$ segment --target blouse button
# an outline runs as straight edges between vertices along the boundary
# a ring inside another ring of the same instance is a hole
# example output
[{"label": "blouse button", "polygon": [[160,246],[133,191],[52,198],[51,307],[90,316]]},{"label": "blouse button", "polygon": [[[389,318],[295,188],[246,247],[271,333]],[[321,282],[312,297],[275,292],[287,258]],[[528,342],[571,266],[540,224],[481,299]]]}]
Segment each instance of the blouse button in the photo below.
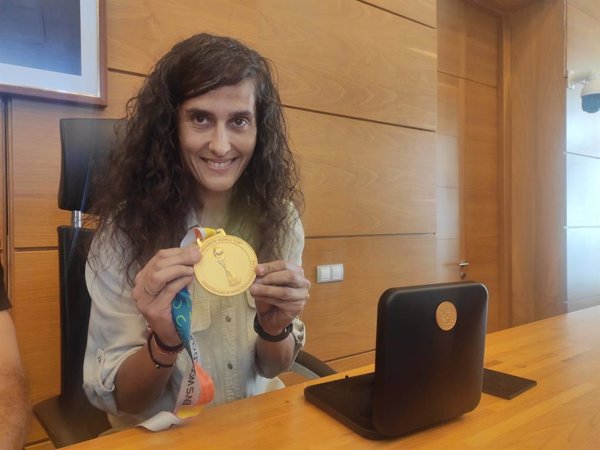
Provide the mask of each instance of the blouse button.
[{"label": "blouse button", "polygon": [[233,367],[233,366],[231,362],[230,361],[227,365],[227,367],[230,371]]},{"label": "blouse button", "polygon": [[228,323],[232,321],[230,320],[232,320],[230,316],[226,316],[225,319],[227,323],[228,321]]}]

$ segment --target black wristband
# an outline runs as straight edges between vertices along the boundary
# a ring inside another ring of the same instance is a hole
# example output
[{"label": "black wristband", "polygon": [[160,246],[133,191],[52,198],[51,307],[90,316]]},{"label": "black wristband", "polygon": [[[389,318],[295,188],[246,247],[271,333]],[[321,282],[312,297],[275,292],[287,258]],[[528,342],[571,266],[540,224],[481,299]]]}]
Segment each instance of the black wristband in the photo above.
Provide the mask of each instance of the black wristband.
[{"label": "black wristband", "polygon": [[159,362],[161,361],[156,360],[152,352],[152,344],[151,344],[153,335],[156,339],[156,335],[152,332],[148,334],[147,342],[148,350],[150,358],[157,369],[164,368],[171,368],[175,366],[175,362],[171,364],[166,364]]},{"label": "black wristband", "polygon": [[278,335],[273,335],[269,334],[263,329],[258,320],[255,314],[254,323],[254,330],[258,335],[258,336],[267,341],[272,342],[278,342],[284,340],[292,332],[293,328],[293,324],[291,323],[285,328],[283,332]]},{"label": "black wristband", "polygon": [[151,331],[151,335],[153,335],[156,344],[158,348],[164,352],[172,354],[176,353],[180,353],[183,349],[184,347],[183,343],[181,343],[175,346],[169,346],[163,343],[159,338],[157,334],[153,331]]}]

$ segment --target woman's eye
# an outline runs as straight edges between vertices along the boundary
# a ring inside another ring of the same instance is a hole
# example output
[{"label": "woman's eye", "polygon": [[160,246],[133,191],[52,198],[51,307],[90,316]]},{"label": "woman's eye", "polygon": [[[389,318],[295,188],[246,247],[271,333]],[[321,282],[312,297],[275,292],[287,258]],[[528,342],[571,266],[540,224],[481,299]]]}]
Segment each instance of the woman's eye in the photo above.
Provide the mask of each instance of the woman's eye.
[{"label": "woman's eye", "polygon": [[248,119],[244,118],[236,118],[234,119],[233,120],[233,125],[236,127],[240,128],[245,126],[249,123]]},{"label": "woman's eye", "polygon": [[192,121],[197,124],[204,124],[207,122],[207,118],[205,116],[201,115],[196,115],[192,117]]}]

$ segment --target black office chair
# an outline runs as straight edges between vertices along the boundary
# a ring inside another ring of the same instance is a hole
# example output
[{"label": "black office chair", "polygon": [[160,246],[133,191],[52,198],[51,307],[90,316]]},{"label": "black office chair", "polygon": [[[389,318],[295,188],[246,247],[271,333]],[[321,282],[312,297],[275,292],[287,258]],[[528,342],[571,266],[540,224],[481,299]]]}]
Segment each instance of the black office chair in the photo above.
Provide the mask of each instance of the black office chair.
[{"label": "black office chair", "polygon": [[[86,250],[95,230],[83,227],[82,214],[90,211],[94,176],[101,170],[111,148],[115,145],[125,126],[125,121],[116,119],[89,119],[61,119],[60,124],[61,150],[61,173],[58,200],[59,208],[72,212],[72,225],[58,227],[59,270],[61,337],[61,390],[59,395],[36,404],[33,409],[36,416],[47,433],[55,447],[59,448],[94,438],[111,427],[105,414],[90,404],[83,390],[83,362],[86,344],[91,301],[85,281]],[[336,372],[329,366],[308,353],[300,351],[292,370],[308,378],[316,378]]]},{"label": "black office chair", "polygon": [[61,174],[58,198],[58,207],[72,212],[71,226],[58,226],[59,280],[60,300],[61,348],[61,389],[59,395],[36,404],[32,409],[55,447],[59,448],[96,437],[111,427],[104,412],[99,410],[89,403],[82,388],[83,376],[83,360],[86,346],[89,314],[91,302],[85,281],[86,250],[95,230],[82,227],[82,213],[89,211],[92,174],[103,164],[111,147],[116,141],[115,129],[123,123],[110,119],[63,119],[60,123],[61,149]]}]

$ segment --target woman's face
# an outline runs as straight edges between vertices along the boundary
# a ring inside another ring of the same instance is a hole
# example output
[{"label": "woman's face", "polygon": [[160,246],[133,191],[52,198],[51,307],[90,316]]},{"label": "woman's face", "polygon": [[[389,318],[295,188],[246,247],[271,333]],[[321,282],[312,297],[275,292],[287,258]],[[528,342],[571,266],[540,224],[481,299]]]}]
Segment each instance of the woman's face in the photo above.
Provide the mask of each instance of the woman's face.
[{"label": "woman's face", "polygon": [[204,198],[230,192],[248,164],[253,154],[256,143],[257,132],[255,102],[255,84],[253,79],[246,79],[235,85],[221,87],[185,101],[180,107],[178,113],[178,131],[180,146],[184,161],[200,186]]}]

